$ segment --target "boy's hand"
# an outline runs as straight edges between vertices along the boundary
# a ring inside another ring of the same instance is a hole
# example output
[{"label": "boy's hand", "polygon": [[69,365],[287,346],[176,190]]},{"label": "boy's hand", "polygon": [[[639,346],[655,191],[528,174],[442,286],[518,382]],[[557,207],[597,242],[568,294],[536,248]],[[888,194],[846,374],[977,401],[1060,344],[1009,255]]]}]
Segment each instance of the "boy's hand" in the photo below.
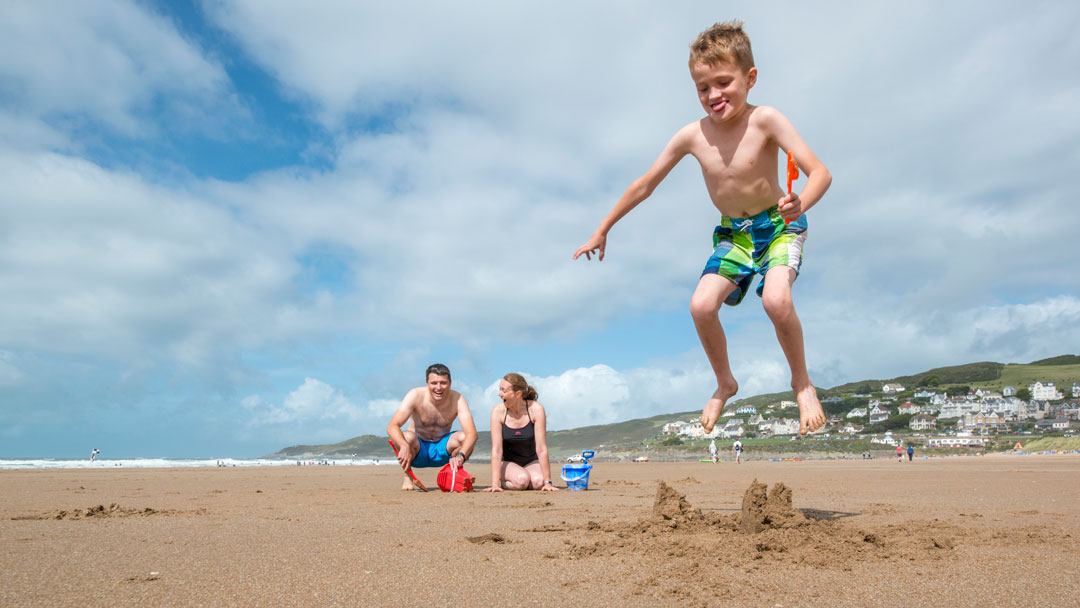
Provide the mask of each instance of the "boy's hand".
[{"label": "boy's hand", "polygon": [[789,223],[799,218],[802,214],[802,202],[797,193],[790,193],[783,196],[778,202],[778,209],[782,217]]},{"label": "boy's hand", "polygon": [[601,262],[604,258],[606,245],[606,235],[599,233],[595,233],[586,243],[576,250],[572,257],[573,261],[577,259],[583,254],[590,260],[592,255],[596,254]]}]

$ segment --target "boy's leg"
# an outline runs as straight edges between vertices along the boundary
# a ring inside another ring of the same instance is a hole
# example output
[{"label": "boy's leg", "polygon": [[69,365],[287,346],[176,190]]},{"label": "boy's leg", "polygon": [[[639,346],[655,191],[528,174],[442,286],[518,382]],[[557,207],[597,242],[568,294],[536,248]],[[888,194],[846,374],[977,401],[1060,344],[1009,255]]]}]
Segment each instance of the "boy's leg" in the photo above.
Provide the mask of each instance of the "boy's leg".
[{"label": "boy's leg", "polygon": [[823,410],[809,376],[805,360],[804,345],[802,328],[792,300],[791,287],[796,277],[796,271],[787,266],[777,266],[767,270],[762,297],[763,305],[774,326],[778,340],[787,360],[792,376],[792,386],[800,414],[800,435],[815,431],[824,426],[826,420]]},{"label": "boy's leg", "polygon": [[722,411],[725,402],[737,392],[738,386],[732,374],[728,358],[726,338],[718,317],[719,310],[722,303],[737,287],[732,281],[716,274],[707,274],[702,276],[691,299],[690,310],[700,340],[717,380],[717,388],[707,402],[702,413],[701,422],[706,432],[711,432]]}]

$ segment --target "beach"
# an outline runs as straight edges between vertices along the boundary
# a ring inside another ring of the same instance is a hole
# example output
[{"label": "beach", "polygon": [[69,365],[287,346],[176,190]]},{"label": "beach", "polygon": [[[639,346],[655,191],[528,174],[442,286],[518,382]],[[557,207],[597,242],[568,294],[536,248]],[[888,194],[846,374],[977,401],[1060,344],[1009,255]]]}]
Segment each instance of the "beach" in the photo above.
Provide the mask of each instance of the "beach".
[{"label": "beach", "polygon": [[[994,456],[930,459],[901,464],[892,459],[783,462],[754,461],[742,463],[595,463],[588,492],[459,494],[401,492],[401,471],[391,466],[150,469],[0,470],[0,606],[426,606],[430,605],[611,606],[1080,606],[1080,580],[1074,571],[1080,544],[1080,456]],[[774,489],[782,482],[797,513],[756,522],[760,531],[745,530],[747,490],[756,479]],[[481,487],[489,481],[487,464],[469,464]],[[423,470],[420,477],[434,488],[435,470]]]}]

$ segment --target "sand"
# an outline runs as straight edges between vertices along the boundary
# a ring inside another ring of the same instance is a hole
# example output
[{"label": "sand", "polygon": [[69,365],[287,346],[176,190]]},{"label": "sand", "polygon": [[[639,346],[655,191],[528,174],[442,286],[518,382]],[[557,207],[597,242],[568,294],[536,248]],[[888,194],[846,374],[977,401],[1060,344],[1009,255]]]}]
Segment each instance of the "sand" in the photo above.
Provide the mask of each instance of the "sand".
[{"label": "sand", "polygon": [[[321,467],[0,471],[0,606],[419,606],[423,605],[608,606],[1080,606],[1080,458],[1073,456],[988,457],[899,462],[893,460],[800,462],[594,464],[589,492],[443,494],[400,491],[401,475],[390,467]],[[487,481],[485,465],[472,466],[479,486]],[[434,487],[434,470],[419,472]]]}]

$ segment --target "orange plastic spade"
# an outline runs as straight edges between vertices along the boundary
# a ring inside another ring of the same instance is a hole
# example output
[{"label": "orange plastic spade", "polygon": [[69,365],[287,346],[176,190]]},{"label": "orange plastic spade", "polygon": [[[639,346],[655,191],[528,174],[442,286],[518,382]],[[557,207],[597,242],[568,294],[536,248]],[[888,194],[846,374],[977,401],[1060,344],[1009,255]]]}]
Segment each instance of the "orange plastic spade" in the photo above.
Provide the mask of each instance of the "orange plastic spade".
[{"label": "orange plastic spade", "polygon": [[[410,479],[415,487],[423,492],[427,492],[428,490],[424,484],[418,479],[412,471],[411,466],[405,469],[406,474]],[[389,444],[396,456],[398,451],[398,450],[393,441],[388,439]]]},{"label": "orange plastic spade", "polygon": [[[794,156],[791,152],[787,152],[787,193],[792,194],[792,183],[799,178],[799,170]],[[785,218],[785,224],[789,224],[791,220]]]}]

